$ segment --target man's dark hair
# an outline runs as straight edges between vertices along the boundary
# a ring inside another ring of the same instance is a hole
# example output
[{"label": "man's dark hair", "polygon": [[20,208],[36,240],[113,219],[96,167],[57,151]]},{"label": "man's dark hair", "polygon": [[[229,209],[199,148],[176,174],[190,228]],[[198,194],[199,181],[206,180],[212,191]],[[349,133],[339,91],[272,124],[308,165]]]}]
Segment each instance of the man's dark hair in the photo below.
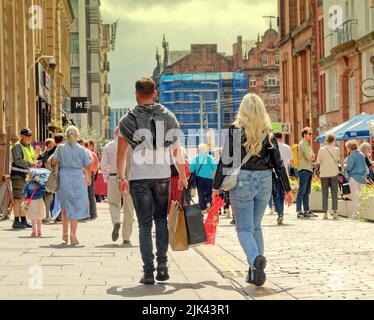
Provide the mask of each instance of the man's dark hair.
[{"label": "man's dark hair", "polygon": [[91,146],[93,149],[95,145],[93,141],[91,140],[88,141],[90,147]]},{"label": "man's dark hair", "polygon": [[82,139],[78,139],[80,140],[77,140],[77,143],[82,146],[84,146],[84,141]]},{"label": "man's dark hair", "polygon": [[280,132],[278,132],[274,134],[274,137],[277,139],[283,139],[283,134]]},{"label": "man's dark hair", "polygon": [[302,132],[302,137],[304,138],[308,133],[311,129],[312,128],[307,127],[303,129]]},{"label": "man's dark hair", "polygon": [[144,77],[137,81],[135,86],[136,88],[137,93],[142,97],[147,98],[151,96],[153,96],[152,95],[156,89],[156,86],[154,80],[150,78]]},{"label": "man's dark hair", "polygon": [[64,139],[64,135],[60,133],[57,133],[54,138],[54,140],[56,144],[60,144],[62,143]]}]

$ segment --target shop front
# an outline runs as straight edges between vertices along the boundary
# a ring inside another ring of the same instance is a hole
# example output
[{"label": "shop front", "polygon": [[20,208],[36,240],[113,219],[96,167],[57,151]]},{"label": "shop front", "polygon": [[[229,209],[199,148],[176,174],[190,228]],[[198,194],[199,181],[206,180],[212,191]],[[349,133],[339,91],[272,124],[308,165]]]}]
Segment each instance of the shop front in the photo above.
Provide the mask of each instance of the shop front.
[{"label": "shop front", "polygon": [[38,63],[37,68],[37,116],[37,122],[38,134],[37,139],[40,141],[45,141],[49,137],[48,126],[51,120],[52,108],[52,100],[51,96],[52,84],[52,79],[41,63]]}]

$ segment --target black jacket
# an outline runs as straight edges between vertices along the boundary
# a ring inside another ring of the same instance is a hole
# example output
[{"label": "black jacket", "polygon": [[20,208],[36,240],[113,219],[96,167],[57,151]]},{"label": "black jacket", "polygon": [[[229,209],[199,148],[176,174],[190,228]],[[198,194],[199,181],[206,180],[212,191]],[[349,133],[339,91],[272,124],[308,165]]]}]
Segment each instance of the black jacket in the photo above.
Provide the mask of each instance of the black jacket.
[{"label": "black jacket", "polygon": [[[271,142],[274,147],[271,146],[268,135],[263,142],[261,151],[259,156],[253,156],[242,166],[241,170],[274,170],[277,176],[280,180],[284,190],[287,192],[291,191],[289,180],[279,149],[278,143],[274,136]],[[233,126],[229,127],[229,133],[226,139],[221,158],[219,163],[214,181],[213,189],[219,190],[225,177],[223,173],[223,168],[232,168],[235,157],[234,152],[234,146],[236,150],[241,150],[241,157],[239,166],[245,157],[247,152],[244,146],[246,139],[244,131]]]}]

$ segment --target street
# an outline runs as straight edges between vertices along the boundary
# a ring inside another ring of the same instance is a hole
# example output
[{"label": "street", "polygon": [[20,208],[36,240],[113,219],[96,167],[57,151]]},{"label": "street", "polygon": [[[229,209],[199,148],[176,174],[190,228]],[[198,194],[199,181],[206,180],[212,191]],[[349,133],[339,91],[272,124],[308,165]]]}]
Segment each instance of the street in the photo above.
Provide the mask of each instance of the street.
[{"label": "street", "polygon": [[222,217],[218,229],[217,245],[213,246],[203,246],[184,252],[169,252],[169,261],[171,278],[168,283],[145,286],[139,284],[142,266],[138,243],[137,225],[132,236],[132,246],[122,246],[119,238],[118,244],[111,241],[112,228],[107,204],[98,204],[99,214],[98,220],[79,224],[78,235],[81,245],[74,248],[61,244],[61,225],[43,225],[43,237],[39,239],[30,238],[31,230],[13,231],[9,220],[0,223],[0,299],[42,299],[65,300],[69,299],[100,300],[124,299],[177,300],[281,300],[308,299],[374,299],[374,240],[372,236],[374,229],[374,224],[350,220],[342,218],[337,221],[322,221],[322,217],[306,220],[297,220],[294,206],[287,210],[284,226],[276,226],[276,216],[266,213],[263,224],[265,237],[265,254],[268,260],[267,273],[268,279],[263,288],[257,288],[245,282],[247,267],[244,255],[236,236],[235,227],[230,224],[230,220]]}]

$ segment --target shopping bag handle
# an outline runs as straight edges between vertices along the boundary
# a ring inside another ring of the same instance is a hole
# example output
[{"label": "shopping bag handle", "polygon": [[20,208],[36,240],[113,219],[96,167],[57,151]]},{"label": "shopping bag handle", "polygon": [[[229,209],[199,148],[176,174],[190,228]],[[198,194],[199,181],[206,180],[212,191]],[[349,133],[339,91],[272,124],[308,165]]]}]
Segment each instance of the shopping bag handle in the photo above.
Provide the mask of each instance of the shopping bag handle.
[{"label": "shopping bag handle", "polygon": [[182,190],[180,200],[180,201],[182,208],[185,204],[186,202],[186,205],[190,205],[192,201],[193,204],[195,204],[195,203],[192,198],[188,190],[187,189],[183,189],[185,190]]}]

